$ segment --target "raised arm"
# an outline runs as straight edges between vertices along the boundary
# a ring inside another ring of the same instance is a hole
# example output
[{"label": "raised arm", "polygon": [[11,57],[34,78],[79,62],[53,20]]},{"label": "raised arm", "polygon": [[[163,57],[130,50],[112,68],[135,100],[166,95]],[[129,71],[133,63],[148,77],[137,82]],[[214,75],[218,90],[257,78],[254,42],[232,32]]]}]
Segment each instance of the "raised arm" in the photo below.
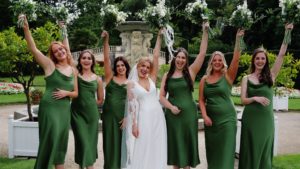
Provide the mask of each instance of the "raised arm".
[{"label": "raised arm", "polygon": [[204,95],[204,86],[206,78],[206,76],[202,77],[202,78],[199,85],[199,105],[203,119],[206,126],[212,126],[212,122],[209,116],[207,115],[206,108],[205,104],[206,102]]},{"label": "raised arm", "polygon": [[28,24],[26,16],[22,15],[24,16],[18,16],[20,17],[24,17],[24,26],[23,28],[25,36],[25,39],[27,43],[27,46],[30,51],[39,65],[43,68],[44,71],[46,76],[50,75],[53,71],[54,71],[55,67],[54,63],[52,62],[50,58],[47,57],[38,49],[37,48],[33,38],[29,29],[29,24]]},{"label": "raised arm", "polygon": [[101,78],[99,76],[97,79],[98,84],[97,91],[97,105],[101,105],[103,102],[104,98],[103,83]]},{"label": "raised arm", "polygon": [[153,81],[156,82],[159,66],[159,60],[161,45],[161,39],[162,31],[164,30],[160,29],[158,33],[156,42],[155,47],[153,53],[153,67],[151,73],[150,71],[150,76]]},{"label": "raised arm", "polygon": [[101,36],[103,39],[103,47],[104,61],[104,65],[105,79],[104,79],[107,85],[109,83],[113,76],[113,74],[111,65],[111,61],[109,55],[110,50],[109,45],[109,33],[107,31],[103,31],[101,35]]},{"label": "raised arm", "polygon": [[197,56],[197,57],[194,62],[190,65],[189,69],[191,77],[194,82],[195,79],[197,74],[201,68],[206,54],[208,42],[208,32],[209,24],[210,23],[206,22],[202,24],[202,29],[203,31],[202,38],[200,46],[199,53]]},{"label": "raised arm", "polygon": [[[271,69],[272,79],[274,82],[278,74],[283,63],[284,56],[286,52],[288,45],[289,44],[282,43],[280,50],[274,64],[272,68]],[[285,27],[285,31],[292,30],[293,28],[293,24],[287,24]]]},{"label": "raised arm", "polygon": [[234,51],[233,58],[226,74],[227,80],[230,84],[234,84],[233,83],[236,77],[238,69],[239,60],[241,53],[240,40],[243,35],[244,37],[244,30],[240,29],[239,28],[236,34],[235,45]]},{"label": "raised arm", "polygon": [[163,106],[171,110],[174,115],[175,113],[175,115],[179,113],[180,111],[177,106],[176,106],[169,102],[167,98],[166,97],[167,91],[166,93],[165,89],[167,74],[165,74],[162,79],[160,90],[160,101],[162,105],[163,103]]}]

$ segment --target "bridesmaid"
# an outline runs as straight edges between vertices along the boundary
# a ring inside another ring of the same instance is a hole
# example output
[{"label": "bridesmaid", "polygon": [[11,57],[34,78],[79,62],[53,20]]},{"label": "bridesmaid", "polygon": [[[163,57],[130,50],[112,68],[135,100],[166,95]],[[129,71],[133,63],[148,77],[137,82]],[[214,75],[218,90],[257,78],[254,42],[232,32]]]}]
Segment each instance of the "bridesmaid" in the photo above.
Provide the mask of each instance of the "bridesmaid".
[{"label": "bridesmaid", "polygon": [[109,36],[108,32],[104,31],[101,36],[104,40],[104,66],[105,76],[104,80],[106,85],[106,94],[103,109],[102,119],[103,123],[103,142],[104,164],[104,169],[121,169],[121,152],[122,132],[121,125],[124,117],[125,109],[125,105],[127,93],[127,87],[126,87],[128,75],[129,75],[130,67],[127,61],[124,57],[117,57],[114,62],[113,71],[111,67],[111,62],[109,56]]},{"label": "bridesmaid", "polygon": [[236,120],[237,122],[236,112],[232,101],[230,97],[232,85],[236,76],[238,68],[239,59],[241,52],[239,43],[241,38],[244,34],[244,30],[237,30],[236,36],[234,54],[230,66],[227,71],[227,66],[224,54],[218,51],[213,53],[209,61],[205,76],[201,79],[199,87],[199,103],[202,115],[205,125],[205,136],[206,152],[208,167],[208,169],[233,169],[234,167],[235,148],[236,130]]},{"label": "bridesmaid", "polygon": [[37,62],[43,69],[45,73],[46,89],[39,105],[38,121],[39,125],[39,146],[38,153],[34,169],[52,169],[54,164],[56,169],[64,169],[64,164],[65,156],[67,149],[71,114],[70,107],[70,98],[74,98],[78,96],[77,81],[77,74],[75,69],[72,65],[72,58],[69,47],[68,38],[63,39],[63,44],[59,42],[52,42],[49,48],[49,57],[46,57],[37,47],[32,37],[26,17],[24,15],[25,19],[23,30],[24,29],[25,38],[28,47]]},{"label": "bridesmaid", "polygon": [[[96,75],[94,71],[95,59],[94,55],[90,51],[86,50],[79,55],[77,68],[79,72],[78,77],[78,98],[73,100],[71,106],[72,114],[71,119],[71,123],[74,135],[75,145],[75,162],[80,165],[80,168],[94,169],[93,165],[98,157],[97,151],[98,137],[98,128],[99,116],[98,105],[101,105],[103,101],[103,86],[101,78]],[[95,97],[95,93],[97,93],[97,100]]]},{"label": "bridesmaid", "polygon": [[[259,48],[255,50],[252,56],[250,74],[245,76],[242,81],[241,90],[241,101],[245,106],[242,118],[241,143],[240,148],[239,169],[271,169],[272,167],[273,152],[274,132],[274,119],[272,103],[273,93],[272,86],[280,70],[288,44],[282,43],[280,50],[272,69],[269,68],[269,62],[266,51],[263,49]],[[293,24],[287,24],[284,30],[293,30]]]},{"label": "bridesmaid", "polygon": [[[207,49],[208,37],[208,30],[209,24],[204,22],[202,26],[203,32],[199,53],[193,64],[189,66],[188,61],[188,54],[186,50],[182,48],[178,49],[171,63],[170,71],[163,77],[160,90],[160,102],[167,108],[166,113],[166,118],[168,142],[168,165],[173,165],[174,169],[182,168],[189,169],[190,167],[196,167],[200,163],[198,149],[198,123],[197,108],[192,95],[194,81],[203,63]],[[167,93],[169,94],[169,99],[165,98]]]}]

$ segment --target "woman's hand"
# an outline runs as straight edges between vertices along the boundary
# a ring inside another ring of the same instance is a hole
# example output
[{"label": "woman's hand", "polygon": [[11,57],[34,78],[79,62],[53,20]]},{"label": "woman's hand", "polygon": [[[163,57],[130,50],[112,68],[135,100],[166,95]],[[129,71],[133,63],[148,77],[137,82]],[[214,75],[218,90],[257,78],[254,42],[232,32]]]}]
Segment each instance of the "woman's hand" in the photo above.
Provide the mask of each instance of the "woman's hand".
[{"label": "woman's hand", "polygon": [[203,32],[205,31],[209,31],[208,30],[210,26],[208,21],[206,21],[202,23],[202,28]]},{"label": "woman's hand", "polygon": [[127,118],[125,117],[119,122],[120,126],[120,129],[124,129],[126,127],[127,123]]},{"label": "woman's hand", "polygon": [[293,23],[288,23],[285,25],[285,29],[288,30],[292,30],[294,26]]},{"label": "woman's hand", "polygon": [[254,101],[259,103],[264,106],[266,106],[270,104],[270,100],[268,98],[264,97],[253,97]]},{"label": "woman's hand", "polygon": [[68,96],[68,91],[57,88],[55,92],[54,90],[52,97],[53,95],[53,98],[58,99],[56,100],[61,99]]},{"label": "woman's hand", "polygon": [[139,130],[137,124],[138,123],[133,123],[132,128],[132,133],[135,138],[138,138],[139,134]]},{"label": "woman's hand", "polygon": [[24,19],[23,29],[29,29],[29,26],[27,18],[25,14],[20,14],[18,17],[19,21],[20,19]]},{"label": "woman's hand", "polygon": [[173,105],[170,110],[171,110],[171,111],[174,115],[178,115],[179,114],[181,110],[179,109],[178,108],[178,107]]},{"label": "woman's hand", "polygon": [[243,36],[244,36],[245,32],[245,30],[243,29],[238,29],[236,35],[237,38],[239,38]]},{"label": "woman's hand", "polygon": [[205,125],[208,126],[212,126],[212,120],[207,116],[205,116],[203,117]]},{"label": "woman's hand", "polygon": [[109,33],[108,32],[104,30],[101,34],[101,37],[104,39],[108,39],[109,37]]}]

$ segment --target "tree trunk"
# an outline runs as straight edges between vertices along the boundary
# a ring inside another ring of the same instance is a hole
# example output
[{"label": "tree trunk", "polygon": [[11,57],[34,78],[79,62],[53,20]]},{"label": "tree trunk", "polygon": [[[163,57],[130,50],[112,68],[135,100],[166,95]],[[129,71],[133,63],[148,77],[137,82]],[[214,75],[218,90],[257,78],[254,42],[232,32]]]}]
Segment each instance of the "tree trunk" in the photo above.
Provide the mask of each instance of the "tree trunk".
[{"label": "tree trunk", "polygon": [[24,92],[26,96],[27,108],[29,119],[31,121],[33,121],[33,118],[31,110],[31,102],[29,94],[29,88],[24,88]]}]

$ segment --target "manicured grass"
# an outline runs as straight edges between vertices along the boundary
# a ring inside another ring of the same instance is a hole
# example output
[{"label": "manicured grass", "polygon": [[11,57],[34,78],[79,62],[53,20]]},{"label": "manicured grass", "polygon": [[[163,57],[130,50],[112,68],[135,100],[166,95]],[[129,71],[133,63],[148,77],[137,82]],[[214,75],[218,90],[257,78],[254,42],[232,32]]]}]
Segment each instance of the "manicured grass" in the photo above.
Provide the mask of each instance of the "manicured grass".
[{"label": "manicured grass", "polygon": [[300,108],[300,98],[296,99],[289,99],[289,104],[288,102],[289,105],[288,106],[289,110],[298,110],[299,112]]},{"label": "manicured grass", "polygon": [[0,162],[1,166],[0,168],[3,169],[33,169],[35,161],[34,159],[29,159],[29,160],[25,158],[23,159],[12,159],[4,158],[0,157]]},{"label": "manicured grass", "polygon": [[300,169],[300,154],[296,154],[298,155],[286,155],[278,156],[274,157],[273,166],[274,169]]},{"label": "manicured grass", "polygon": [[[43,75],[38,75],[40,76],[36,76],[33,82],[33,86],[45,86],[45,82],[44,77]],[[11,78],[7,77],[5,78],[0,78],[0,83],[1,81],[8,82],[12,82]],[[29,78],[27,77],[26,77],[24,78]]]},{"label": "manicured grass", "polygon": [[26,103],[26,97],[24,93],[20,93],[22,94],[5,95],[0,95],[0,105],[11,104],[22,103]]}]

